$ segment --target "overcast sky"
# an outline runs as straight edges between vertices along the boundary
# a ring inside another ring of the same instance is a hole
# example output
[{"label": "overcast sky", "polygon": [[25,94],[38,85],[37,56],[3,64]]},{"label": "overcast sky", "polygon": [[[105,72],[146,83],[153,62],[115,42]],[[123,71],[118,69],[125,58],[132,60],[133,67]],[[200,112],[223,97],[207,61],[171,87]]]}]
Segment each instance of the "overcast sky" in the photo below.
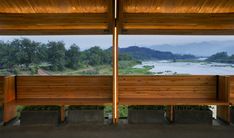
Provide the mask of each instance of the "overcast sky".
[{"label": "overcast sky", "polygon": [[[119,37],[119,46],[122,47],[126,47],[135,45],[140,46],[148,46],[166,44],[183,44],[195,42],[212,41],[214,40],[217,41],[234,40],[234,36],[180,36],[166,35],[162,36],[156,35],[143,35],[145,36],[136,35],[126,36],[128,35],[123,35]],[[112,36],[110,35],[94,35],[76,36],[72,36],[66,35],[68,36],[0,36],[0,40],[6,41],[10,41],[16,38],[29,38],[36,41],[41,42],[47,43],[49,41],[62,41],[66,44],[66,48],[67,47],[74,43],[78,45],[82,50],[89,48],[93,46],[99,46],[104,49],[109,48],[112,44]]]}]

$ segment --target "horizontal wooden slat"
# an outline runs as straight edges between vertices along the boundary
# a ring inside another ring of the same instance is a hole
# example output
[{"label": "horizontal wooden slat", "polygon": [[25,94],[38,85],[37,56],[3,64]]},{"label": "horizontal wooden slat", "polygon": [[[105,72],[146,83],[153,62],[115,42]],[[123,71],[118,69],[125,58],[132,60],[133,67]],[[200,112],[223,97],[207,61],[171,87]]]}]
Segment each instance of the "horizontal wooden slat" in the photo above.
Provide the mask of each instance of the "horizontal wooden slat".
[{"label": "horizontal wooden slat", "polygon": [[151,34],[158,35],[233,35],[234,33],[233,19],[234,15],[233,13],[234,9],[234,2],[229,0],[191,0],[193,1],[185,0],[135,0],[119,0],[119,16],[118,25],[120,34],[151,35]]},{"label": "horizontal wooden slat", "polygon": [[234,12],[234,1],[232,0],[119,0],[121,3],[123,7],[123,12],[130,13],[230,13]]},{"label": "horizontal wooden slat", "polygon": [[75,29],[65,29],[67,30],[59,29],[47,29],[43,30],[33,29],[28,30],[30,29],[21,30],[15,29],[5,29],[0,31],[0,35],[82,35],[80,34],[85,35],[95,35],[106,34],[106,35],[110,34],[110,31],[108,30],[93,29],[91,30],[81,29],[83,30],[77,29],[79,30]]},{"label": "horizontal wooden slat", "polygon": [[230,28],[232,29],[146,29],[142,29],[126,30],[124,29],[120,30],[121,35],[122,34],[129,35],[234,35],[234,29]]},{"label": "horizontal wooden slat", "polygon": [[112,0],[0,0],[0,11],[4,13],[103,13],[108,12],[109,4]]},{"label": "horizontal wooden slat", "polygon": [[112,98],[112,77],[110,76],[36,76],[32,77],[28,76],[21,76],[17,77],[17,98],[18,100],[23,99],[40,99],[38,98],[46,99],[50,98],[57,99],[67,99],[65,98],[72,99],[107,99]]},{"label": "horizontal wooden slat", "polygon": [[84,98],[86,99],[78,98],[69,99],[67,98],[56,98],[50,99],[46,98],[42,99],[37,98],[29,99],[31,98],[28,98],[24,99],[19,99],[13,102],[18,105],[106,105],[111,104],[112,100],[111,98]]},{"label": "horizontal wooden slat", "polygon": [[[216,88],[217,90],[217,76],[119,76],[119,92],[120,104],[128,103],[129,105],[132,102],[137,103],[137,100],[139,100],[139,104],[142,104],[142,102],[147,102],[148,105],[147,98],[151,101],[155,100],[153,103],[159,102],[161,105],[162,99],[166,99],[165,104],[170,103],[178,104],[174,102],[180,102],[179,99],[187,101],[190,101],[188,104],[192,103],[193,104],[200,100],[205,102],[205,99],[211,100],[212,102],[216,101],[217,93]],[[189,100],[194,100],[196,101],[191,101]],[[127,100],[130,100],[129,103]],[[136,101],[133,100],[136,99]]]},{"label": "horizontal wooden slat", "polygon": [[[138,13],[140,14],[124,14],[123,17],[124,18],[123,23],[135,23],[140,25],[141,23],[148,24],[154,24],[158,26],[167,25],[167,26],[184,25],[189,25],[194,26],[205,25],[209,26],[210,25],[220,25],[220,27],[223,25],[228,24],[232,25],[234,13],[219,13],[211,14],[203,13],[199,14],[195,13],[166,13],[146,14],[141,13],[143,14]],[[211,21],[212,19],[212,23]]]},{"label": "horizontal wooden slat", "polygon": [[130,105],[226,105],[230,104],[228,102],[220,101],[212,99],[196,99],[198,98],[193,99],[175,98],[158,99],[150,98],[145,99],[139,98],[120,98],[119,101],[121,104]]},{"label": "horizontal wooden slat", "polygon": [[198,13],[200,14],[194,13],[153,13],[149,14],[145,13],[129,14],[126,13],[121,16],[122,19],[120,21],[121,33],[128,34],[134,34],[134,33],[138,34],[142,33],[145,34],[149,34],[153,33],[158,34],[162,33],[163,34],[198,34],[214,34],[212,35],[219,34],[234,34],[234,28],[233,24],[234,20],[234,14],[232,13],[217,13],[213,14],[207,13]]},{"label": "horizontal wooden slat", "polygon": [[91,14],[59,13],[55,13],[45,14],[41,13],[35,14],[12,14],[0,13],[0,34],[36,34],[52,34],[50,35],[57,34],[100,34],[106,34],[111,33],[111,29],[109,27],[111,23],[109,21],[111,17],[107,14],[102,13],[96,14]]}]

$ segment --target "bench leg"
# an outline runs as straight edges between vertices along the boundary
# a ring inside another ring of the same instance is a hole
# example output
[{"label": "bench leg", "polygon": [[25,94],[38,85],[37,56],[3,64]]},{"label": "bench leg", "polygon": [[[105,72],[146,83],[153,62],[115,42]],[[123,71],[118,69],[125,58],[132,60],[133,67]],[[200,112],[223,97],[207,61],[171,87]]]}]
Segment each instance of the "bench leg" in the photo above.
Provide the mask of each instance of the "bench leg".
[{"label": "bench leg", "polygon": [[219,105],[221,106],[217,106],[217,118],[227,124],[230,124],[230,107],[229,106],[225,106]]},{"label": "bench leg", "polygon": [[166,119],[167,119],[169,123],[173,123],[174,121],[174,107],[172,106],[167,106],[166,113]]},{"label": "bench leg", "polygon": [[65,106],[63,106],[65,105],[61,106],[60,111],[60,119],[62,120],[59,120],[63,123],[65,120]]},{"label": "bench leg", "polygon": [[17,117],[17,113],[16,106],[14,103],[4,103],[3,108],[3,123],[5,124],[9,122]]}]

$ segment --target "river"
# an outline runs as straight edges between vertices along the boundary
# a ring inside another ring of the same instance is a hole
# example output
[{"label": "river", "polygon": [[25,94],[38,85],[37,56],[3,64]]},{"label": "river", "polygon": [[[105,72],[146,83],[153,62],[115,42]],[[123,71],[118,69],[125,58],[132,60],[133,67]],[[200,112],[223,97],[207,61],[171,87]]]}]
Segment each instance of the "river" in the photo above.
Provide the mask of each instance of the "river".
[{"label": "river", "polygon": [[136,68],[142,68],[145,66],[152,66],[152,68],[150,71],[156,74],[165,75],[182,74],[201,75],[234,75],[234,64],[215,63],[199,62],[174,62],[165,60],[161,60],[159,61],[143,61],[142,64],[140,64],[133,67]]}]

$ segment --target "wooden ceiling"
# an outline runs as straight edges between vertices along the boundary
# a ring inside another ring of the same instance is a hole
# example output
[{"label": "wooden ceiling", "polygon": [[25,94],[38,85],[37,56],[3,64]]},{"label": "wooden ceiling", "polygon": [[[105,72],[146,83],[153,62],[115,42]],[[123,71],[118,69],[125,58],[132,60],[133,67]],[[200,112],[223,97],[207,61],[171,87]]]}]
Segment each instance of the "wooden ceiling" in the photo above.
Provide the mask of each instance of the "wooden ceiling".
[{"label": "wooden ceiling", "polygon": [[31,35],[36,34],[36,35],[51,34],[110,34],[112,33],[113,14],[113,10],[112,6],[113,2],[112,0],[0,0],[0,34],[12,34],[16,35],[23,34]]},{"label": "wooden ceiling", "polygon": [[[169,35],[177,34],[181,35],[186,34],[195,35],[199,34],[204,35],[208,34],[213,35],[219,34],[226,35],[234,35],[234,0],[118,0],[118,14],[117,21],[116,21],[120,34],[171,34]],[[53,35],[68,34],[112,34],[113,27],[115,23],[114,16],[114,0],[0,0],[0,35],[18,35],[22,34],[29,35],[44,35],[49,34]]]},{"label": "wooden ceiling", "polygon": [[3,13],[107,13],[108,11],[108,6],[107,4],[108,0],[0,0],[0,11]]},{"label": "wooden ceiling", "polygon": [[119,24],[120,33],[125,34],[161,34],[172,35],[176,34],[181,35],[219,35],[225,35],[234,34],[234,0],[119,0],[119,12]]},{"label": "wooden ceiling", "polygon": [[230,13],[234,12],[234,1],[232,0],[121,0],[123,8],[123,12],[126,13]]}]

